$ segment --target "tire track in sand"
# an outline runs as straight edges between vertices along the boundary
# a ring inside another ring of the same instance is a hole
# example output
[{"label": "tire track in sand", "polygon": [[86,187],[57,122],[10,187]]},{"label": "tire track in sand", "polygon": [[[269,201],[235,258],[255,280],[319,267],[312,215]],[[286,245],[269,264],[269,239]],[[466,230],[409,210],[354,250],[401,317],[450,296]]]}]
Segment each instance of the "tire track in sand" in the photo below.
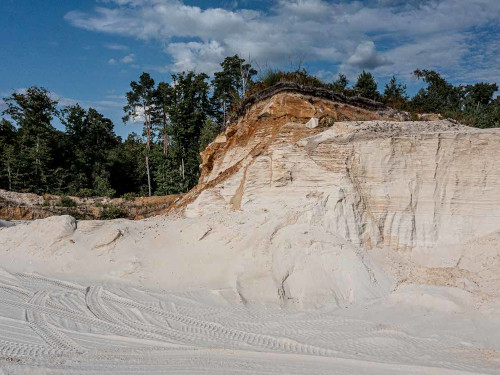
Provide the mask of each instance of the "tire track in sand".
[{"label": "tire track in sand", "polygon": [[[87,351],[67,336],[56,329],[56,328],[46,321],[44,314],[38,311],[29,309],[31,310],[26,310],[26,317],[27,321],[33,330],[52,347],[60,350],[79,353],[81,354]],[[37,291],[29,302],[32,304],[37,305],[42,307],[45,306],[48,296],[48,292],[44,291]]]},{"label": "tire track in sand", "polygon": [[238,344],[243,344],[258,348],[276,351],[290,352],[297,354],[308,354],[322,356],[331,356],[338,355],[339,352],[325,348],[301,343],[291,339],[285,338],[279,338],[269,335],[254,333],[226,327],[218,323],[201,320],[161,309],[153,306],[147,305],[115,295],[101,289],[101,296],[103,300],[120,304],[158,315],[170,320],[184,324],[186,328],[184,335],[188,334],[199,333],[215,338],[218,342],[221,339],[234,342]]}]

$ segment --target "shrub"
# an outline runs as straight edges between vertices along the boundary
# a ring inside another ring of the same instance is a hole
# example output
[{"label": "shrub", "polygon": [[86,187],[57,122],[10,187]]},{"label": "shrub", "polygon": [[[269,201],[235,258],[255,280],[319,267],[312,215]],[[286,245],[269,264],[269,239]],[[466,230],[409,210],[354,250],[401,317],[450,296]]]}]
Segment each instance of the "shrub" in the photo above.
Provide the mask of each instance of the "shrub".
[{"label": "shrub", "polygon": [[73,200],[70,198],[66,196],[62,196],[58,202],[56,202],[56,206],[65,207],[76,207],[77,205],[77,203]]},{"label": "shrub", "polygon": [[43,207],[47,207],[50,206],[50,201],[47,199],[45,199],[42,204]]},{"label": "shrub", "polygon": [[282,71],[274,69],[269,69],[262,74],[258,81],[254,83],[247,94],[249,95],[254,94],[281,82],[293,82],[305,86],[329,88],[331,89],[332,85],[326,84],[316,77],[311,75],[304,69],[298,69],[294,71]]},{"label": "shrub", "polygon": [[119,207],[115,206],[109,206],[102,211],[100,215],[100,218],[106,220],[110,220],[120,218],[124,218],[127,216],[127,212]]},{"label": "shrub", "polygon": [[127,201],[131,201],[135,200],[135,199],[137,196],[137,194],[132,192],[127,192],[129,193],[126,193],[122,195],[122,199],[126,200]]},{"label": "shrub", "polygon": [[75,209],[69,208],[67,214],[73,217],[77,220],[81,220],[85,219],[85,215],[82,214],[82,213]]},{"label": "shrub", "polygon": [[76,197],[77,196],[81,198],[88,198],[94,196],[94,192],[92,189],[88,188],[82,188],[76,193]]}]

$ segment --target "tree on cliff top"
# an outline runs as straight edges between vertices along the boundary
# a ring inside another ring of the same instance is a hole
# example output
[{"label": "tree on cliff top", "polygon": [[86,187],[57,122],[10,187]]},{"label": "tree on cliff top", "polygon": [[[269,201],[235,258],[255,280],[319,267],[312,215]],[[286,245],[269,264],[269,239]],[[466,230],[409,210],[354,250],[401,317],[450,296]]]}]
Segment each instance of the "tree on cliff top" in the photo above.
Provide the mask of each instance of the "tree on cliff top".
[{"label": "tree on cliff top", "polygon": [[374,100],[378,100],[380,98],[380,94],[377,90],[377,84],[372,74],[363,70],[363,72],[358,76],[357,81],[353,88],[356,92],[360,96]]},{"label": "tree on cliff top", "polygon": [[344,74],[340,73],[338,75],[338,79],[334,81],[332,87],[333,91],[338,92],[344,94],[346,94],[347,87],[349,83],[348,79],[347,78]]},{"label": "tree on cliff top", "polygon": [[459,108],[462,97],[462,91],[461,87],[456,87],[449,83],[438,73],[432,70],[418,70],[414,70],[414,74],[418,79],[422,79],[428,86],[419,90],[419,91],[412,100],[412,105],[415,110],[423,112],[434,112],[453,111]]},{"label": "tree on cliff top", "polygon": [[228,111],[245,95],[251,82],[253,77],[257,74],[257,71],[251,67],[251,64],[245,62],[245,59],[240,58],[237,54],[231,57],[226,57],[220,65],[222,67],[222,71],[214,73],[214,77],[212,84],[214,88],[213,99],[220,108],[218,119],[225,126]]},{"label": "tree on cliff top", "polygon": [[396,76],[393,76],[388,84],[386,84],[383,96],[383,101],[389,105],[395,108],[402,109],[407,105],[408,97],[406,93],[407,86],[401,83],[397,80]]}]

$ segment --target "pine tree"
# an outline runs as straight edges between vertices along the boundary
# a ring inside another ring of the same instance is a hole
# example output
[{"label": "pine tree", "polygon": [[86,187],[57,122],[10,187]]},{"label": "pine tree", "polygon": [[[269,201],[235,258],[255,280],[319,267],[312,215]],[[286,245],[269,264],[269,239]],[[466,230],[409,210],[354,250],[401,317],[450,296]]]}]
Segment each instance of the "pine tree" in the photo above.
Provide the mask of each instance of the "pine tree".
[{"label": "pine tree", "polygon": [[17,161],[19,157],[17,153],[17,131],[10,121],[2,118],[0,121],[0,188],[5,188],[10,191],[17,186]]},{"label": "pine tree", "polygon": [[198,182],[200,158],[199,153],[201,132],[211,112],[211,107],[209,99],[209,86],[207,82],[208,77],[205,73],[197,74],[189,71],[188,73],[173,74],[173,87],[172,103],[169,109],[169,117],[171,122],[172,144],[168,159],[168,178],[169,184],[168,191],[171,193],[186,192]]},{"label": "pine tree", "polygon": [[377,90],[377,84],[372,74],[363,70],[363,72],[359,75],[356,83],[354,87],[353,87],[357,94],[363,97],[368,98],[374,100],[378,100],[380,96]]},{"label": "pine tree", "polygon": [[149,196],[152,196],[151,178],[149,160],[151,145],[152,118],[154,95],[155,88],[154,90],[155,83],[148,73],[142,73],[138,82],[132,81],[130,84],[132,90],[126,93],[127,100],[128,104],[124,108],[126,114],[123,118],[123,122],[127,122],[130,118],[134,119],[141,118],[144,120],[144,127],[147,139],[146,144],[145,160],[147,175]]},{"label": "pine tree", "polygon": [[224,126],[226,125],[227,117],[229,111],[246,93],[252,81],[253,76],[257,75],[257,71],[251,67],[251,64],[245,63],[245,59],[240,58],[237,54],[233,56],[225,58],[221,64],[222,71],[214,73],[214,78],[212,83],[214,88],[213,100],[217,103],[220,108],[218,119]]},{"label": "pine tree", "polygon": [[415,70],[414,74],[418,79],[422,79],[427,84],[427,88],[423,88],[416,94],[412,100],[412,105],[415,110],[425,112],[455,111],[460,109],[460,104],[463,97],[462,88],[456,87],[449,83],[438,73],[432,70]]},{"label": "pine tree", "polygon": [[346,90],[349,83],[349,82],[347,78],[344,74],[340,73],[338,75],[338,79],[333,82],[333,91],[344,94],[346,94]]},{"label": "pine tree", "polygon": [[168,135],[169,119],[168,110],[172,103],[172,98],[173,92],[171,87],[168,83],[160,82],[154,92],[153,97],[153,103],[152,120],[153,124],[157,125],[163,144],[163,153],[165,157],[168,152]]},{"label": "pine tree", "polygon": [[[87,111],[77,104],[75,105],[66,107],[63,111],[62,122],[65,125],[67,142],[69,164],[67,168],[68,172],[68,180],[66,188],[67,192],[71,194],[77,194],[83,190],[94,189],[96,185],[100,187],[91,194],[110,196],[113,190],[110,187],[106,189],[102,188],[106,183],[102,179],[109,179],[109,174],[106,169],[107,159],[110,150],[118,144],[118,140],[114,132],[114,126],[111,120],[105,117],[95,109],[91,108]],[[95,179],[100,179],[97,185]]]},{"label": "pine tree", "polygon": [[406,93],[407,86],[404,84],[398,82],[396,76],[393,76],[387,85],[386,83],[383,97],[383,101],[389,105],[395,108],[402,109],[405,105],[407,103],[408,97]]},{"label": "pine tree", "polygon": [[24,92],[13,92],[10,97],[3,99],[7,106],[3,113],[10,116],[16,123],[18,127],[18,147],[20,179],[23,189],[38,193],[48,192],[51,188],[51,176],[54,170],[53,161],[54,152],[57,147],[55,136],[56,130],[51,124],[54,115],[58,115],[57,103],[46,89],[35,86],[29,88]]}]

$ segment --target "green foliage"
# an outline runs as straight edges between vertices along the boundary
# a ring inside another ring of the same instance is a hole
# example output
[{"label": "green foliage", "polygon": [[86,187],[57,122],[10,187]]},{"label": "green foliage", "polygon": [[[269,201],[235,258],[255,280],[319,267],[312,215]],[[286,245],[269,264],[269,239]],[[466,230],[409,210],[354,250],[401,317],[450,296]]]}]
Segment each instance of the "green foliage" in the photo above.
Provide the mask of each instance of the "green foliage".
[{"label": "green foliage", "polygon": [[168,112],[170,107],[173,105],[173,89],[167,82],[159,82],[157,88],[153,91],[152,106],[152,123],[153,131],[155,130],[159,133],[158,142],[162,144],[163,148],[163,154],[166,156],[168,152],[169,134],[170,125]]},{"label": "green foliage", "polygon": [[[33,86],[22,92],[14,92],[8,97],[3,99],[7,107],[2,114],[10,116],[17,126],[17,142],[15,151],[11,149],[4,150],[10,161],[4,169],[8,170],[12,168],[11,162],[16,164],[16,176],[10,175],[10,183],[13,189],[32,191],[38,193],[43,193],[55,189],[50,178],[55,168],[55,161],[58,157],[60,146],[57,132],[51,123],[54,116],[59,114],[56,107],[57,101],[53,100],[46,89]],[[2,127],[4,133],[8,125],[3,123]]]},{"label": "green foliage", "polygon": [[105,171],[99,174],[96,172],[93,176],[93,180],[94,182],[93,187],[93,191],[96,196],[114,197],[116,192],[111,186],[109,179],[109,173]]},{"label": "green foliage", "polygon": [[408,97],[406,93],[407,86],[404,84],[398,82],[396,76],[393,76],[388,84],[386,84],[383,96],[383,101],[390,106],[394,108],[401,109],[406,109],[408,100]]},{"label": "green foliage", "polygon": [[77,205],[77,203],[73,200],[70,198],[66,196],[62,196],[59,201],[55,204],[56,206],[65,207],[76,207]]},{"label": "green foliage", "polygon": [[140,118],[144,120],[144,130],[146,134],[145,155],[145,161],[148,189],[148,195],[152,196],[152,186],[151,181],[149,159],[151,148],[152,124],[155,107],[155,95],[157,92],[155,89],[155,83],[148,73],[143,72],[138,82],[134,81],[130,82],[131,91],[127,92],[126,96],[127,100],[127,104],[123,109],[126,114],[123,118],[123,122],[127,122],[130,118],[135,119]]},{"label": "green foliage", "polygon": [[221,128],[218,124],[210,119],[207,119],[201,131],[200,140],[200,146],[199,150],[200,152],[204,151],[209,144],[220,134],[222,129]]},{"label": "green foliage", "polygon": [[95,195],[93,190],[88,188],[82,188],[76,193],[76,197],[77,196],[81,198],[89,198]]},{"label": "green foliage", "polygon": [[138,195],[132,192],[129,192],[122,195],[122,199],[124,199],[126,201],[134,201],[136,198],[137,196]]},{"label": "green foliage", "polygon": [[282,82],[291,82],[296,83],[303,86],[318,87],[330,87],[318,78],[309,74],[304,68],[299,69],[289,72],[272,69],[269,69],[262,74],[257,82],[252,86],[251,90],[250,90],[252,94],[270,87]]},{"label": "green foliage", "polygon": [[173,74],[173,104],[169,109],[169,116],[171,123],[171,144],[166,165],[166,170],[165,178],[162,182],[162,190],[170,194],[175,193],[186,192],[198,183],[200,159],[199,155],[201,132],[211,112],[211,106],[209,98],[209,85],[207,81],[209,77],[203,73],[197,74],[193,72]]},{"label": "green foliage", "polygon": [[380,95],[377,89],[377,84],[372,74],[363,70],[363,72],[358,76],[357,81],[353,88],[356,93],[361,96],[367,98],[374,100],[380,100]]},{"label": "green foliage", "polygon": [[349,82],[347,78],[344,74],[340,73],[339,72],[338,79],[333,82],[332,90],[339,93],[345,94],[347,93],[347,89]]},{"label": "green foliage", "polygon": [[[112,149],[118,145],[119,141],[114,132],[114,124],[92,107],[87,111],[77,104],[63,109],[62,114],[62,122],[65,126],[66,136],[63,149],[65,164],[63,168],[67,175],[61,174],[60,179],[67,188],[60,188],[68,193],[77,195],[81,192],[88,194],[92,190],[91,196],[111,193],[110,189],[102,189],[103,184],[99,176],[109,176],[108,158]],[[97,185],[98,190],[94,191]]]},{"label": "green foliage", "polygon": [[69,208],[67,211],[67,214],[73,217],[77,220],[83,220],[85,219],[85,215],[84,215],[79,211],[78,210],[73,208]]},{"label": "green foliage", "polygon": [[498,89],[498,84],[481,83],[477,83],[473,85],[461,86],[454,86],[446,81],[438,72],[427,70],[416,70],[414,73],[416,77],[421,79],[427,84],[427,88],[422,88],[413,98],[410,103],[413,111],[418,112],[426,112],[441,113],[471,126],[482,128],[495,127],[500,126],[500,103],[499,98],[493,99],[493,95]]},{"label": "green foliage", "polygon": [[109,206],[105,208],[104,208],[100,215],[100,218],[104,220],[111,220],[121,218],[126,218],[127,216],[127,212],[119,207],[115,206]]},{"label": "green foliage", "polygon": [[246,93],[249,88],[253,83],[252,79],[258,73],[251,65],[237,55],[230,57],[226,57],[221,64],[222,71],[214,73],[214,77],[212,84],[214,90],[212,100],[217,108],[215,114],[218,122],[224,126],[229,112],[239,101]]},{"label": "green foliage", "polygon": [[146,168],[144,160],[144,155],[145,149],[143,140],[136,133],[130,133],[124,142],[118,145],[110,151],[107,162],[109,173],[109,181],[112,187],[116,190],[116,194],[119,196],[131,191],[143,196],[147,195],[148,191]]},{"label": "green foliage", "polygon": [[494,94],[499,88],[496,83],[491,84],[487,83],[477,83],[473,85],[468,85],[464,87],[465,103],[466,106],[484,106],[488,105],[492,103]]},{"label": "green foliage", "polygon": [[412,108],[420,112],[443,112],[458,109],[462,98],[462,91],[461,87],[455,87],[449,83],[436,72],[431,70],[415,70],[414,74],[418,79],[422,79],[428,85],[427,88],[422,88],[411,101]]},{"label": "green foliage", "polygon": [[19,168],[18,170],[19,161],[17,151],[17,131],[10,121],[1,118],[0,123],[0,187],[5,187],[9,190],[12,190],[17,187],[17,183],[19,180],[18,174]]}]

